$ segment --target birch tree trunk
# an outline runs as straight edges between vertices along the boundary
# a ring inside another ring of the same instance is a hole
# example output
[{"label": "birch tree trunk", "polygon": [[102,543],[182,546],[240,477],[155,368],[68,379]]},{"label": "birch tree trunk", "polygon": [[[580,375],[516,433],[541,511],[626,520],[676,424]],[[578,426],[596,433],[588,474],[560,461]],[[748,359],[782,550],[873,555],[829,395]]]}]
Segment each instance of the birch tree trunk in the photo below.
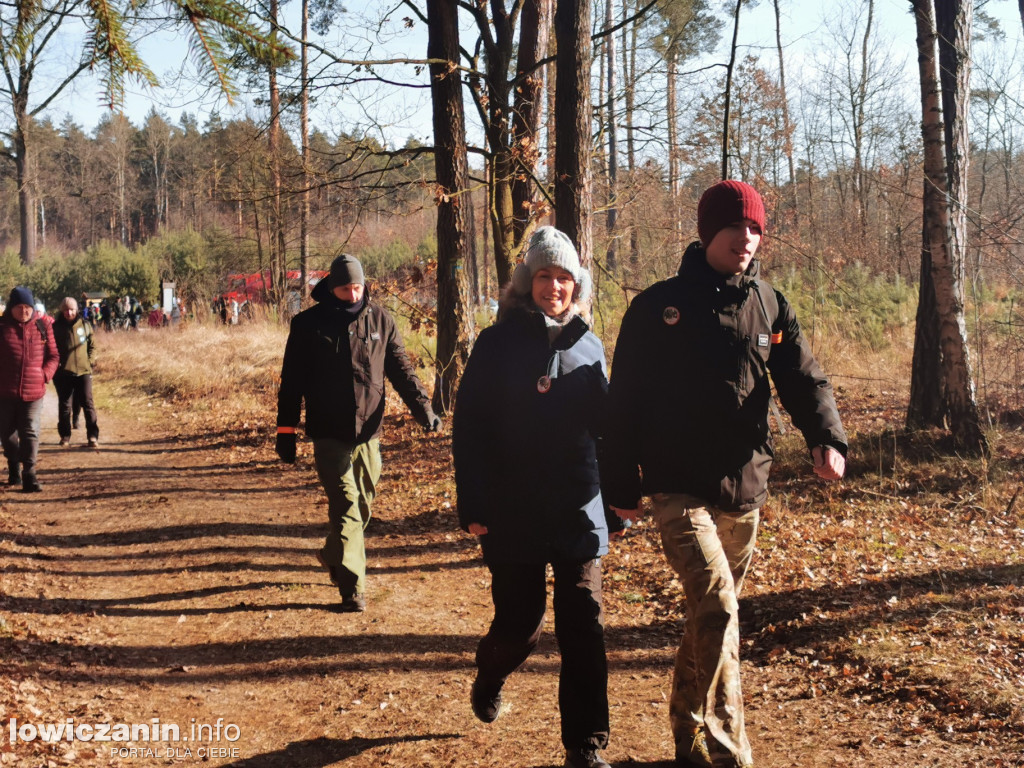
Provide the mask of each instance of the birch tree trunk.
[{"label": "birch tree trunk", "polygon": [[[946,146],[941,107],[941,96],[935,53],[936,27],[930,0],[911,0],[916,22],[922,109],[922,129],[926,183],[933,191],[926,196],[925,243],[931,258],[931,271],[938,324],[939,373],[943,384],[944,408],[956,450],[973,455],[988,454],[988,446],[979,423],[961,296],[963,291],[958,284],[949,184],[946,158],[962,150]],[[957,103],[954,98],[950,119],[956,120],[955,113],[967,110],[967,103]],[[968,18],[964,33],[968,42],[970,22]],[[957,7],[954,12],[959,12],[959,0],[951,0]],[[907,417],[915,409],[912,401]],[[968,47],[960,49],[969,55],[969,42]],[[957,66],[966,66],[966,62],[960,61]]]}]

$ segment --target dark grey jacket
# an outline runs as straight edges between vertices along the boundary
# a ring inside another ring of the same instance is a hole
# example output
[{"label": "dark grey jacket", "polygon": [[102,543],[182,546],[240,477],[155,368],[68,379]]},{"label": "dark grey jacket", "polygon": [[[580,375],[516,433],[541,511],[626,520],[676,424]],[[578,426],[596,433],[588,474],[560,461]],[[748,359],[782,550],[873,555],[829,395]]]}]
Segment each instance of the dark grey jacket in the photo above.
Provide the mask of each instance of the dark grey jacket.
[{"label": "dark grey jacket", "polygon": [[326,279],[317,285],[311,296],[319,303],[293,317],[285,350],[278,396],[277,426],[296,427],[299,421],[303,399],[306,407],[305,433],[311,438],[333,438],[349,442],[366,442],[379,434],[385,408],[385,379],[389,380],[421,426],[428,429],[434,417],[427,394],[412,367],[393,319],[383,308],[371,301],[367,291],[362,310],[353,318],[328,290]]},{"label": "dark grey jacket", "polygon": [[772,378],[782,402],[810,448],[826,444],[846,454],[847,442],[830,386],[802,334],[794,312],[784,297],[759,277],[756,259],[742,276],[723,277],[708,266],[703,248],[696,242],[687,249],[677,276],[653,285],[633,300],[623,319],[613,361],[609,393],[609,407],[601,454],[602,486],[607,503],[618,508],[635,508],[641,496],[657,493],[687,493],[725,510],[750,510],[760,506],[765,498],[774,449],[767,419]]}]

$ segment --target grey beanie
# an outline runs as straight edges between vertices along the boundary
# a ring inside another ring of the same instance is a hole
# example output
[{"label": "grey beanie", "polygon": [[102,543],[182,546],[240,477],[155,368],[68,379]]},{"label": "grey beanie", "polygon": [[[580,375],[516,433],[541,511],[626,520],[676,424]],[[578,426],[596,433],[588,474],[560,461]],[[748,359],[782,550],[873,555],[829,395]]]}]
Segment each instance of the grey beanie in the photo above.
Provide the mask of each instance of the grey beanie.
[{"label": "grey beanie", "polygon": [[590,273],[581,267],[579,256],[573,243],[566,234],[551,226],[544,226],[537,229],[531,236],[523,262],[518,265],[512,274],[512,286],[517,293],[527,296],[531,294],[533,274],[545,267],[558,267],[571,274],[576,285],[573,297],[574,301],[586,301],[590,294]]},{"label": "grey beanie", "polygon": [[332,291],[335,287],[353,284],[365,284],[365,279],[362,267],[358,259],[348,254],[340,254],[331,264],[328,282],[328,286]]}]

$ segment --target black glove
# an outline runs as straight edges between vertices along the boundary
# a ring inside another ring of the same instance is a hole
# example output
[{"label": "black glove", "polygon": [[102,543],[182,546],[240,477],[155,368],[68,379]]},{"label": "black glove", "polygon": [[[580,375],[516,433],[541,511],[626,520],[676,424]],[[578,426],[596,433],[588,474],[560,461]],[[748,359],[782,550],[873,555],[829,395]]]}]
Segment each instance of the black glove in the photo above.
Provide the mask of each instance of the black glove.
[{"label": "black glove", "polygon": [[441,432],[443,428],[443,424],[442,420],[439,416],[433,415],[430,420],[427,427],[425,428],[428,433]]},{"label": "black glove", "polygon": [[294,463],[296,458],[296,436],[293,431],[292,433],[277,433],[276,438],[275,451],[282,461],[288,463]]}]

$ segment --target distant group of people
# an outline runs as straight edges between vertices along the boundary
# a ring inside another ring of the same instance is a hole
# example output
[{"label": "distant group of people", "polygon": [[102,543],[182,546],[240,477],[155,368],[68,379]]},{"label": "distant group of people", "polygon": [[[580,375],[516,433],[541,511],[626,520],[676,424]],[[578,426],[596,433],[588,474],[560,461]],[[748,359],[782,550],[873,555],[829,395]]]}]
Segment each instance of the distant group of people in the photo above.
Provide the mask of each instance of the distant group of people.
[{"label": "distant group of people", "polygon": [[[649,497],[667,561],[679,575],[685,596],[685,629],[675,662],[670,707],[676,766],[748,768],[754,764],[745,731],[740,683],[738,599],[754,550],[773,452],[768,416],[772,382],[807,445],[815,473],[827,481],[844,476],[847,441],[831,389],[785,297],[760,277],[756,255],[766,226],[763,201],[753,186],[725,180],[704,191],[697,210],[699,240],[687,248],[677,274],[644,290],[624,313],[609,382],[603,347],[588,325],[589,278],[569,237],[550,226],[536,230],[501,302],[496,323],[480,333],[466,366],[455,404],[452,441],[460,527],[478,537],[491,578],[494,618],[477,648],[470,704],[478,719],[490,723],[501,715],[503,686],[537,646],[544,621],[548,564],[554,575],[555,632],[562,658],[559,689],[562,740],[569,768],[601,768],[610,733],[600,559],[613,539],[643,514],[641,500]],[[379,434],[384,407],[384,379],[391,382],[417,420],[428,432],[442,429],[386,311],[369,299],[360,262],[343,254],[311,295],[318,303],[293,318],[283,361],[277,413],[277,454],[293,463],[303,400],[318,474],[328,499],[329,533],[317,557],[340,592],[342,611],[366,610],[364,532],[380,472]]]},{"label": "distant group of people", "polygon": [[8,466],[7,486],[21,485],[23,492],[39,492],[41,488],[37,472],[39,434],[43,401],[47,383],[53,381],[58,397],[58,431],[61,447],[68,446],[71,440],[74,413],[76,405],[84,415],[88,448],[97,448],[99,439],[98,419],[92,393],[92,370],[95,349],[93,327],[79,311],[78,301],[69,296],[61,301],[58,318],[54,319],[37,309],[32,292],[22,285],[12,289],[0,321],[0,440]]}]

